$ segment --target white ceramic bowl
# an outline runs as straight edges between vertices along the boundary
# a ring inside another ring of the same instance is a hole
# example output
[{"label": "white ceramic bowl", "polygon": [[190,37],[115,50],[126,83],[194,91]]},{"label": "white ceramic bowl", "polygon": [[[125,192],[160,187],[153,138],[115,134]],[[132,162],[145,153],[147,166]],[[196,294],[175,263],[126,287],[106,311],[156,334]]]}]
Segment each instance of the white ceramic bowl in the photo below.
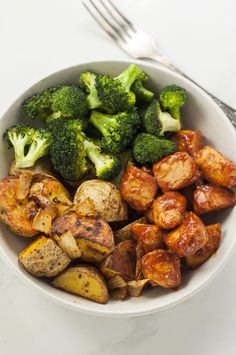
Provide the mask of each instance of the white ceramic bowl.
[{"label": "white ceramic bowl", "polygon": [[[236,209],[232,209],[213,217],[213,221],[222,222],[224,232],[221,245],[217,253],[198,269],[185,276],[182,285],[178,291],[165,290],[157,287],[147,291],[140,298],[134,298],[124,301],[111,301],[105,305],[101,305],[56,289],[43,281],[33,277],[19,266],[17,256],[29,240],[13,235],[4,225],[0,225],[0,253],[3,258],[22,279],[36,288],[51,299],[75,310],[96,315],[111,316],[136,316],[160,311],[176,304],[188,298],[202,288],[216,276],[230,256],[236,241],[235,235],[236,231],[235,223],[236,215]],[[149,87],[157,92],[165,85],[174,83],[183,87],[188,91],[188,101],[183,113],[184,127],[202,131],[208,142],[232,160],[236,158],[236,134],[233,127],[225,115],[212,99],[196,86],[180,76],[169,71],[143,62],[136,63],[151,77]],[[97,72],[104,72],[112,75],[116,75],[129,65],[130,61],[102,61],[82,64],[55,73],[37,83],[18,98],[11,106],[0,121],[0,135],[11,125],[21,121],[22,114],[21,103],[27,97],[41,90],[53,85],[77,83],[79,74],[85,70],[91,70]],[[4,178],[7,174],[12,155],[1,138],[0,143],[0,178]]]}]

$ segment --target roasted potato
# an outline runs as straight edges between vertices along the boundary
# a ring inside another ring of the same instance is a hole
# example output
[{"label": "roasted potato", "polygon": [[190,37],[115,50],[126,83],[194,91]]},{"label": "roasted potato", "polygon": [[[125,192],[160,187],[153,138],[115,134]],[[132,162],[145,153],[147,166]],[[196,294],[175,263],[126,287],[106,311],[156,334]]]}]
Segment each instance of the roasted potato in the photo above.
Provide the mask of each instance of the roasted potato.
[{"label": "roasted potato", "polygon": [[127,283],[125,281],[120,275],[117,275],[111,278],[107,281],[107,285],[109,290],[113,290],[114,289],[126,287]]},{"label": "roasted potato", "polygon": [[188,153],[192,156],[194,156],[198,151],[202,149],[203,145],[203,137],[201,132],[199,131],[185,130],[181,130],[177,132],[171,137],[171,141],[172,139],[176,145],[177,151],[187,152]]},{"label": "roasted potato", "polygon": [[110,297],[114,300],[124,300],[127,296],[127,287],[125,286],[126,287],[117,288],[110,291]]},{"label": "roasted potato", "polygon": [[72,200],[71,202],[69,193],[63,185],[59,181],[54,178],[45,177],[38,180],[37,182],[33,183],[30,189],[29,196],[37,202],[40,206],[45,207],[51,204],[57,208],[58,214],[60,217],[68,207],[72,205]]},{"label": "roasted potato", "polygon": [[185,196],[178,192],[170,191],[171,192],[166,192],[162,195],[156,198],[152,204],[150,208],[149,215],[151,218],[152,222],[161,228],[166,229],[172,229],[176,227],[181,224],[183,220],[187,202]]},{"label": "roasted potato", "polygon": [[136,223],[147,223],[147,221],[146,217],[142,217],[137,220],[131,223],[130,223],[121,229],[114,232],[114,236],[116,241],[122,241],[130,239],[133,240],[134,238],[134,236],[131,231],[131,226]]},{"label": "roasted potato", "polygon": [[106,257],[114,248],[114,243],[113,234],[111,229],[107,223],[101,219],[97,217],[85,216],[78,216],[75,212],[71,212],[56,219],[52,227],[51,235],[54,240],[58,242],[61,236],[66,232],[70,232],[75,239],[78,247],[81,251],[81,259],[88,261],[95,262],[99,262],[106,258]]},{"label": "roasted potato", "polygon": [[210,182],[216,185],[226,187],[228,188],[236,186],[236,166],[234,163],[227,159],[220,153],[210,146],[206,146],[200,150],[196,156],[196,162],[200,169],[204,178]]},{"label": "roasted potato", "polygon": [[157,286],[157,285],[161,286],[165,288],[177,288],[180,284],[181,280],[180,261],[179,257],[173,254],[166,250],[161,249],[157,249],[144,255],[141,260],[142,270],[143,276],[151,282],[152,286]]},{"label": "roasted potato", "polygon": [[236,196],[235,192],[222,187],[207,185],[203,185],[196,188],[194,192],[194,212],[199,215],[206,213],[215,211],[223,209],[234,206],[236,203]]},{"label": "roasted potato", "polygon": [[144,288],[148,283],[149,285],[149,280],[147,279],[143,279],[141,280],[137,280],[129,281],[127,284],[127,292],[129,296],[134,297],[139,297],[141,294]]},{"label": "roasted potato", "polygon": [[108,302],[109,296],[107,287],[105,281],[103,277],[98,270],[94,267],[86,265],[80,265],[71,267],[66,270],[61,274],[55,278],[52,284],[55,287],[66,291],[83,297],[89,299],[98,303],[105,304]]},{"label": "roasted potato", "polygon": [[136,242],[131,240],[127,240],[122,242],[116,246],[114,250],[103,262],[101,266],[101,270],[104,276],[108,279],[114,276],[119,275],[125,280],[135,280],[136,252]]},{"label": "roasted potato", "polygon": [[139,280],[143,279],[143,276],[141,268],[141,260],[142,256],[146,253],[141,243],[138,242],[136,246],[136,259],[135,276],[135,280]]},{"label": "roasted potato", "polygon": [[16,198],[19,181],[19,177],[9,177],[0,181],[0,221],[8,225],[11,230],[18,235],[26,237],[31,237],[39,233],[34,229],[32,223],[34,218],[38,211],[38,206],[32,201],[27,197],[20,201]]},{"label": "roasted potato", "polygon": [[190,185],[197,181],[199,177],[199,172],[196,165],[194,160],[188,153],[184,152],[178,152],[168,156],[162,159],[153,165],[153,169],[154,175],[158,184],[163,191],[178,190]]},{"label": "roasted potato", "polygon": [[161,247],[163,243],[163,232],[157,225],[145,224],[136,223],[131,226],[131,231],[135,236],[138,241],[142,246],[145,252],[147,253]]},{"label": "roasted potato", "polygon": [[28,272],[35,276],[40,277],[44,276],[47,277],[51,277],[55,276],[61,272],[67,267],[71,260],[53,240],[42,235],[35,240],[31,243],[23,250],[19,253],[19,261]]},{"label": "roasted potato", "polygon": [[99,180],[94,179],[86,181],[81,184],[76,192],[74,199],[74,203],[77,204],[83,203],[85,199],[89,198],[94,204],[95,210],[99,217],[108,222],[121,221],[128,219],[127,211],[127,207],[125,203],[122,199],[119,189],[113,184],[107,181]]},{"label": "roasted potato", "polygon": [[206,228],[201,219],[192,212],[188,212],[185,217],[182,224],[176,229],[170,232],[164,236],[164,241],[167,246],[175,253],[180,257],[193,255],[207,243],[208,237],[207,233]]},{"label": "roasted potato", "polygon": [[132,165],[129,165],[121,180],[120,188],[121,194],[124,200],[133,208],[138,211],[145,211],[151,204],[157,192],[158,188],[155,178],[143,170]]},{"label": "roasted potato", "polygon": [[198,267],[204,263],[218,248],[220,243],[221,237],[221,226],[218,222],[217,224],[213,224],[206,227],[207,232],[208,236],[208,240],[207,243],[192,256],[185,257],[185,262],[188,267],[192,269],[194,269]]}]

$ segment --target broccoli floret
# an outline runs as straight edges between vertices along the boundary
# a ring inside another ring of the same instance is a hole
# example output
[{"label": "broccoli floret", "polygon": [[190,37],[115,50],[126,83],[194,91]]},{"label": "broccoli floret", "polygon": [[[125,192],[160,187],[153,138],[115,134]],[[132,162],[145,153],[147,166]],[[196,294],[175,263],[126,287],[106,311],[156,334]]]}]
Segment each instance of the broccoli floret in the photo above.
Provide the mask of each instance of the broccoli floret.
[{"label": "broccoli floret", "polygon": [[25,168],[32,167],[38,159],[44,156],[48,153],[51,142],[51,135],[49,131],[45,129],[35,129],[25,125],[17,125],[19,126],[14,126],[8,129],[6,133],[9,143],[13,146],[15,154],[15,160],[17,168]]},{"label": "broccoli floret", "polygon": [[80,75],[80,83],[85,90],[87,94],[87,105],[89,109],[101,108],[102,104],[98,97],[96,86],[96,80],[97,74],[90,72],[85,72]]},{"label": "broccoli floret", "polygon": [[175,143],[171,141],[166,139],[156,137],[156,136],[146,133],[139,133],[135,139],[133,149],[133,154],[135,159],[138,163],[143,164],[149,163],[152,164],[166,156],[172,154],[176,152],[176,148]]},{"label": "broccoli floret", "polygon": [[93,111],[90,118],[90,122],[102,133],[101,145],[104,150],[110,153],[119,153],[125,149],[131,142],[138,129],[140,122],[139,116],[136,109],[133,109],[132,111],[119,113],[115,115],[105,114],[97,111]]},{"label": "broccoli floret", "polygon": [[95,166],[96,172],[97,177],[104,180],[111,180],[117,175],[121,169],[121,164],[119,160],[115,155],[107,154],[102,153],[101,149],[98,142],[93,141],[89,139],[85,139],[84,144],[87,155],[91,161]]},{"label": "broccoli floret", "polygon": [[65,119],[61,119],[53,121],[49,126],[52,134],[52,144],[50,148],[50,153],[52,162],[55,169],[64,178],[71,181],[79,180],[84,176],[88,169],[85,150],[84,145],[84,134],[81,130],[81,124],[80,120]]},{"label": "broccoli floret", "polygon": [[143,82],[139,79],[135,81],[131,87],[132,92],[135,94],[137,101],[146,102],[151,102],[154,96],[154,93],[147,89],[143,86]]},{"label": "broccoli floret", "polygon": [[159,102],[157,100],[153,100],[153,101],[143,114],[142,117],[143,126],[146,132],[157,136],[163,136],[165,132],[175,132],[180,130],[181,129],[181,125],[180,120],[178,120],[174,118],[167,112],[163,112],[161,109]]},{"label": "broccoli floret", "polygon": [[67,118],[73,118],[75,119],[84,117],[87,113],[87,109],[86,96],[82,89],[77,86],[73,85],[71,86],[63,86],[58,89],[53,95],[51,108],[54,113],[58,113],[59,116]]},{"label": "broccoli floret", "polygon": [[164,110],[166,110],[176,119],[180,120],[180,110],[185,104],[187,99],[187,95],[186,90],[182,88],[175,85],[171,85],[163,88],[160,93],[160,102]]},{"label": "broccoli floret", "polygon": [[32,119],[38,118],[42,118],[43,119],[52,113],[51,107],[53,94],[59,89],[57,87],[53,87],[47,89],[28,98],[24,101],[22,105],[23,109],[27,115],[28,116]]},{"label": "broccoli floret", "polygon": [[143,79],[144,74],[136,65],[132,64],[117,77],[113,78],[108,75],[96,75],[96,87],[98,96],[101,102],[103,107],[109,111],[114,113],[119,112],[126,111],[135,105],[136,98],[134,93],[130,89],[135,80],[139,79]]}]

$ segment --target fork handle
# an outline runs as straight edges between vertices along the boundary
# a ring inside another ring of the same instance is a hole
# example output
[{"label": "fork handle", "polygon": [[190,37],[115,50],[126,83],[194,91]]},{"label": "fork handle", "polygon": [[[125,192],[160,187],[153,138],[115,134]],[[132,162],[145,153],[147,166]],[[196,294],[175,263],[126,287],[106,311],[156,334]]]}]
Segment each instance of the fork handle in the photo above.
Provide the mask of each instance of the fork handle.
[{"label": "fork handle", "polygon": [[173,64],[167,57],[162,56],[158,56],[153,58],[155,60],[171,70],[181,75],[196,85],[200,88],[212,98],[219,106],[224,112],[230,120],[234,127],[236,128],[236,110],[222,101],[202,87]]}]

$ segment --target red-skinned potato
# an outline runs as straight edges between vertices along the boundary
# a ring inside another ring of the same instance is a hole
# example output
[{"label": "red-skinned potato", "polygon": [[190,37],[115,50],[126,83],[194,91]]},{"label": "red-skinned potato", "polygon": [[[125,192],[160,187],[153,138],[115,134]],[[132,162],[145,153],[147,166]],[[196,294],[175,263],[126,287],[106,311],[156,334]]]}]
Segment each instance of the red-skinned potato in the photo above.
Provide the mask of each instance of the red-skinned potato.
[{"label": "red-skinned potato", "polygon": [[142,246],[145,252],[147,253],[161,247],[163,243],[163,233],[161,229],[158,226],[149,224],[142,224],[136,223],[131,226],[131,231],[135,236],[138,241]]},{"label": "red-skinned potato", "polygon": [[207,233],[206,228],[201,219],[192,212],[186,213],[186,215],[182,224],[176,229],[170,232],[164,236],[164,241],[168,248],[179,256],[181,257],[193,255],[207,243],[208,237]]},{"label": "red-skinned potato", "polygon": [[142,270],[145,279],[149,279],[153,287],[154,286],[158,285],[165,288],[177,288],[180,284],[181,280],[180,261],[179,257],[173,254],[166,250],[161,249],[157,249],[143,256],[141,260]]},{"label": "red-skinned potato", "polygon": [[185,258],[185,262],[187,266],[191,269],[194,269],[198,267],[203,264],[206,260],[210,258],[213,253],[218,249],[220,243],[221,237],[221,226],[218,222],[217,224],[213,224],[206,227],[207,232],[208,236],[208,240],[207,243],[192,256],[189,256]]},{"label": "red-skinned potato", "polygon": [[230,188],[236,186],[236,166],[234,163],[227,159],[220,153],[210,146],[206,146],[200,150],[196,156],[196,162],[199,167],[204,178],[210,182],[216,185]]},{"label": "red-skinned potato", "polygon": [[184,213],[186,209],[186,197],[178,192],[166,192],[162,195],[156,198],[153,202],[150,208],[150,213],[152,222],[159,226],[160,228],[167,229],[172,229],[176,227],[182,223],[184,217]]},{"label": "red-skinned potato", "polygon": [[127,240],[120,243],[116,246],[114,250],[104,261],[101,266],[101,270],[104,276],[108,279],[116,275],[120,275],[124,280],[135,280],[136,254],[136,242],[131,240]]},{"label": "red-skinned potato", "polygon": [[153,167],[154,176],[155,176],[157,183],[163,191],[178,190],[188,186],[192,184],[198,180],[200,175],[196,164],[194,160],[188,153],[184,152],[178,152],[168,156],[155,163]]},{"label": "red-skinned potato", "polygon": [[193,156],[203,147],[203,137],[201,132],[199,131],[185,130],[181,130],[177,132],[171,137],[171,141],[172,139],[176,145],[176,147],[177,151],[181,151],[186,152]]},{"label": "red-skinned potato", "polygon": [[121,194],[124,200],[134,209],[138,211],[145,211],[151,204],[157,192],[158,188],[157,184],[154,177],[149,174],[141,169],[136,167],[133,165],[129,165],[121,180],[120,187]]},{"label": "red-skinned potato", "polygon": [[206,213],[215,211],[223,209],[234,206],[236,203],[236,197],[235,192],[222,187],[207,185],[203,185],[196,188],[194,192],[194,212],[199,215]]}]

